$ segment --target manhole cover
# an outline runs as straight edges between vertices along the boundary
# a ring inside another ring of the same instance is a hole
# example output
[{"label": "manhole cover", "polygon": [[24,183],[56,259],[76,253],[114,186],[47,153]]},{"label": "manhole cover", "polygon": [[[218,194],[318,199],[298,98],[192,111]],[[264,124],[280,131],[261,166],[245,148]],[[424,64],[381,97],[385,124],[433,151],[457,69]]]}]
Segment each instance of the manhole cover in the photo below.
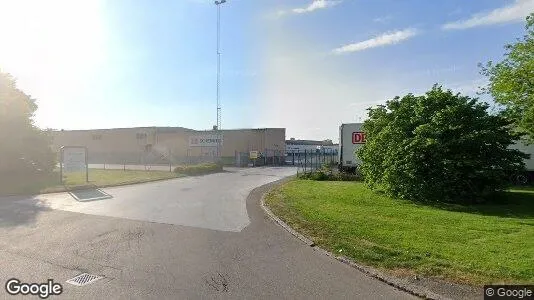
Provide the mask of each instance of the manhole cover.
[{"label": "manhole cover", "polygon": [[113,197],[99,189],[89,189],[87,190],[70,191],[70,195],[73,197],[78,201],[90,201],[108,199]]},{"label": "manhole cover", "polygon": [[86,273],[81,273],[83,274],[78,275],[75,277],[66,281],[68,283],[77,286],[84,286],[100,279],[103,278],[102,276],[94,275]]}]

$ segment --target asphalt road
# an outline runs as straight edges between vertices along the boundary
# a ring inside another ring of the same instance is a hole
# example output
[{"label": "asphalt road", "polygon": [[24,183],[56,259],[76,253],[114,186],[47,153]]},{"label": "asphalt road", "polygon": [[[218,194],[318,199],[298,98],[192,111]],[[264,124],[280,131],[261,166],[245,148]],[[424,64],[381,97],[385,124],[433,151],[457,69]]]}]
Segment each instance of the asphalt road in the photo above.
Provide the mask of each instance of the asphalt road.
[{"label": "asphalt road", "polygon": [[[401,299],[413,297],[322,254],[305,245],[270,220],[259,206],[260,195],[269,187],[254,188],[295,173],[295,168],[257,168],[253,169],[232,169],[224,173],[133,186],[105,189],[113,198],[83,203],[78,202],[65,193],[30,198],[24,197],[0,198],[0,284],[14,277],[24,282],[44,282],[50,278],[64,286],[64,292],[59,298],[163,299],[234,298],[315,299]],[[65,281],[83,272],[100,275],[105,277],[87,286],[79,287],[68,285]],[[1,290],[0,297],[7,298],[6,292]]]}]

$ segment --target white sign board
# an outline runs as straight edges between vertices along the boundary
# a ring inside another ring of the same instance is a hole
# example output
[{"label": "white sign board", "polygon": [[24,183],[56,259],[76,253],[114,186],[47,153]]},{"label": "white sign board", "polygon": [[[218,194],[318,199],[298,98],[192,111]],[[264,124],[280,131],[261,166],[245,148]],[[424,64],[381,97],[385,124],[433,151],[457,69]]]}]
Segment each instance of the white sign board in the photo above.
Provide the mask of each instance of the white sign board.
[{"label": "white sign board", "polygon": [[250,159],[257,159],[259,155],[258,151],[250,151]]},{"label": "white sign board", "polygon": [[87,166],[86,163],[86,149],[83,147],[65,147],[63,150],[63,170],[67,172],[72,172],[85,171]]},{"label": "white sign board", "polygon": [[217,147],[218,144],[222,145],[223,143],[223,136],[221,133],[220,138],[216,135],[210,135],[194,136],[190,136],[189,139],[189,147]]}]

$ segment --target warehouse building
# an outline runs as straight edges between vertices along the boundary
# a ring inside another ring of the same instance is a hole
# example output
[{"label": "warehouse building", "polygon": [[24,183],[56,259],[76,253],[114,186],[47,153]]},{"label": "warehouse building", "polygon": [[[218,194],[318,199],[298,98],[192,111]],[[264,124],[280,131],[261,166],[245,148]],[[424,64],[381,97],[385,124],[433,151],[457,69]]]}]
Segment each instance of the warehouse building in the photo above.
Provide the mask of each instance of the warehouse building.
[{"label": "warehouse building", "polygon": [[127,164],[186,163],[192,163],[217,160],[219,152],[224,162],[231,164],[239,152],[243,157],[252,151],[258,151],[262,157],[270,160],[282,156],[285,150],[285,128],[239,129],[201,131],[180,127],[139,127],[137,128],[125,128],[82,130],[60,130],[52,132],[54,150],[58,151],[63,146],[87,146],[89,157],[89,163],[98,164],[106,163],[111,164]]},{"label": "warehouse building", "polygon": [[338,150],[339,146],[338,144],[334,144],[331,140],[325,140],[321,141],[315,140],[298,140],[294,138],[290,138],[292,139],[286,140],[286,150],[287,154],[308,152],[317,151],[336,154]]}]

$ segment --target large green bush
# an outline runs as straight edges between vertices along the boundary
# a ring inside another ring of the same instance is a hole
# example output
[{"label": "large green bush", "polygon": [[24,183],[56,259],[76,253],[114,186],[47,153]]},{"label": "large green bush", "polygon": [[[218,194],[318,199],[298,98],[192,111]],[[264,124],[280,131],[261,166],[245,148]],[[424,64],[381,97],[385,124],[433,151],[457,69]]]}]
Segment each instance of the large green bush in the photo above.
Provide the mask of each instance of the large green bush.
[{"label": "large green bush", "polygon": [[175,167],[174,172],[176,173],[188,175],[201,175],[219,172],[223,171],[223,167],[222,164],[210,163],[206,163],[202,164],[192,165],[187,165],[179,166]]},{"label": "large green bush", "polygon": [[24,178],[29,179],[34,175],[47,173],[52,171],[56,164],[56,155],[51,149],[51,137],[33,124],[33,116],[37,108],[35,100],[17,88],[15,79],[9,74],[0,72],[0,175],[2,180]]},{"label": "large green bush", "polygon": [[495,191],[505,188],[510,175],[525,168],[523,160],[528,156],[518,151],[507,148],[519,138],[512,133],[509,121],[499,115],[489,115],[488,105],[473,98],[443,90],[441,86],[436,85],[423,96],[407,95],[401,98],[397,97],[383,105],[369,109],[369,119],[364,122],[363,129],[366,133],[366,144],[356,153],[362,161],[360,169],[367,184],[372,188],[381,190],[394,197],[425,201],[471,202],[483,200]]}]

